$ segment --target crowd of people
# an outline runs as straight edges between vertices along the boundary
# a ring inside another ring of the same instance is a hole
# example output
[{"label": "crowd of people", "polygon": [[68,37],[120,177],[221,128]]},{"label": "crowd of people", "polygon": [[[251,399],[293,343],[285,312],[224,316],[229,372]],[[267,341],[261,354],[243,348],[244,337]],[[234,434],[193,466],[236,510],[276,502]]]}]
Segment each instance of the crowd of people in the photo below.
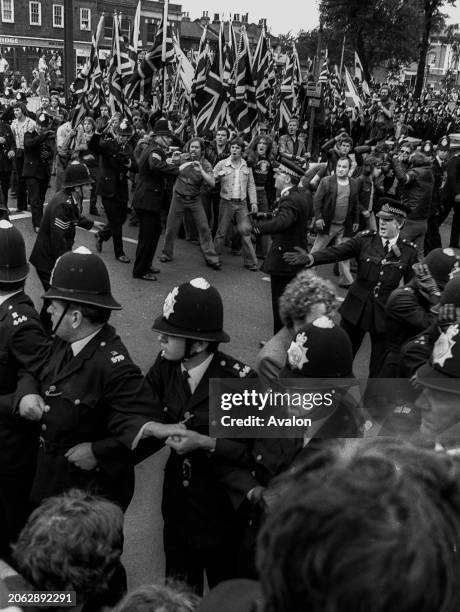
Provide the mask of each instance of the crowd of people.
[{"label": "crowd of people", "polygon": [[[319,127],[293,116],[281,135],[269,124],[259,123],[257,134],[246,140],[225,126],[199,138],[187,113],[150,111],[146,104],[133,103],[132,121],[103,107],[74,126],[75,109],[65,108],[57,94],[42,97],[40,107],[32,115],[23,92],[2,110],[0,124],[0,545],[6,592],[77,591],[77,606],[92,611],[108,606],[120,611],[262,610],[268,612],[311,610],[430,612],[456,611],[460,600],[457,573],[460,553],[458,435],[460,424],[460,165],[456,102],[430,92],[414,106],[407,91],[383,85],[360,111],[343,106],[328,108]],[[261,346],[253,368],[220,350],[229,339],[222,296],[201,274],[171,289],[152,327],[159,335],[161,352],[144,377],[109,320],[112,311],[123,307],[112,294],[108,270],[98,254],[74,245],[76,227],[95,228],[95,250],[100,253],[109,240],[118,263],[131,264],[123,249],[122,230],[131,210],[130,223],[138,227],[138,243],[131,276],[142,281],[157,281],[156,255],[162,264],[174,266],[176,241],[182,236],[200,247],[204,262],[225,282],[225,259],[231,251],[248,272],[264,271],[271,279],[273,336]],[[329,410],[311,410],[311,427],[297,437],[213,438],[210,429],[210,379],[243,380],[266,389],[320,391],[318,380],[343,381]],[[126,595],[126,573],[122,564],[123,516],[134,494],[136,464],[165,447],[170,449],[164,476],[162,504],[165,575],[181,584],[147,585]],[[46,293],[40,315],[24,290],[29,271],[24,238],[9,219],[13,189],[19,211],[29,210],[36,235],[30,258]],[[369,378],[360,397],[351,392],[355,357],[367,333],[370,337]],[[316,266],[337,264],[338,285],[348,291],[340,300],[337,286],[317,275]],[[440,226],[451,218],[449,244],[442,244]],[[83,214],[84,190],[90,195],[88,215]],[[308,152],[309,129],[315,129],[313,151]]]}]

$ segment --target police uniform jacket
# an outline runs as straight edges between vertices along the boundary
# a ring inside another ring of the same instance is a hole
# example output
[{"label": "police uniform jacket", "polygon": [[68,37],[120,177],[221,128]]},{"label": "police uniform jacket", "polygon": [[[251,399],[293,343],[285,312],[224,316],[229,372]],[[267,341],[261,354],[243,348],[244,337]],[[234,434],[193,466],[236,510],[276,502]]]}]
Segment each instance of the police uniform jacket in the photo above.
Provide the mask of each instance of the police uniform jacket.
[{"label": "police uniform jacket", "polygon": [[19,372],[23,368],[35,374],[39,373],[42,365],[46,362],[50,349],[50,342],[44,331],[38,315],[31,300],[24,292],[20,291],[9,298],[0,306],[0,474],[25,474],[34,469],[38,438],[37,433],[37,424],[13,414],[13,396],[18,382]]},{"label": "police uniform jacket", "polygon": [[[200,449],[180,456],[172,450],[166,465],[163,489],[162,510],[165,523],[165,549],[166,557],[172,551],[185,548],[199,551],[223,547],[221,553],[225,555],[225,547],[231,544],[237,531],[236,516],[225,486],[231,478],[232,466],[245,464],[247,456],[246,446],[242,442],[224,439],[217,439],[215,452],[208,453]],[[160,397],[161,408],[153,420],[172,424],[182,421],[187,415],[194,415],[187,423],[187,427],[205,435],[209,435],[209,380],[213,378],[241,378],[252,375],[252,369],[217,351],[192,396],[187,396],[180,363],[168,361],[159,356],[146,376],[146,382]],[[218,470],[220,478],[215,477]]]},{"label": "police uniform jacket", "polygon": [[395,289],[391,294],[386,305],[385,318],[386,322],[387,350],[379,377],[384,378],[399,377],[399,365],[401,348],[407,342],[429,327],[429,326],[437,316],[430,311],[430,304],[416,288],[412,280],[408,285]]},{"label": "police uniform jacket", "polygon": [[341,316],[350,323],[363,329],[375,333],[385,333],[385,305],[392,291],[397,288],[402,280],[407,283],[413,276],[412,266],[417,260],[416,246],[399,236],[395,246],[386,257],[381,237],[375,232],[368,230],[359,234],[345,243],[327,248],[314,253],[314,261],[315,265],[330,263],[356,258],[358,262],[357,278],[350,287],[344,301],[339,310]]},{"label": "police uniform jacket", "polygon": [[272,219],[255,222],[256,231],[265,234],[272,234],[272,244],[262,267],[263,271],[271,275],[290,276],[295,276],[302,266],[293,266],[283,261],[283,254],[292,250],[297,246],[307,249],[307,235],[309,220],[312,216],[312,197],[310,191],[304,191],[294,187],[281,199],[273,214]]},{"label": "police uniform jacket", "polygon": [[12,160],[8,156],[8,152],[16,149],[15,144],[14,138],[10,126],[5,122],[0,120],[0,137],[4,137],[6,143],[0,144],[0,174],[5,173],[11,172],[12,168]]},{"label": "police uniform jacket", "polygon": [[75,202],[70,194],[64,191],[59,191],[53,198],[45,209],[41,225],[30,257],[30,261],[42,275],[46,275],[49,279],[52,270],[58,257],[71,250],[74,244],[76,225],[90,230],[94,223],[82,215],[81,207]]},{"label": "police uniform jacket", "polygon": [[136,188],[133,196],[132,205],[136,210],[140,210],[158,213],[161,209],[166,189],[166,184],[165,180],[167,176],[177,176],[179,167],[166,163],[166,156],[162,147],[154,143],[146,148],[139,157],[139,176],[136,184]]},{"label": "police uniform jacket", "polygon": [[47,132],[39,134],[36,131],[24,133],[24,163],[22,177],[32,177],[43,181],[48,180],[51,174],[51,168],[53,153]]},{"label": "police uniform jacket", "polygon": [[137,172],[138,167],[133,154],[133,149],[130,143],[122,146],[114,139],[110,137],[105,138],[98,134],[94,134],[88,144],[88,150],[94,154],[99,156],[99,170],[97,186],[97,193],[104,198],[112,198],[122,202],[127,202],[129,198],[128,181],[128,172]]},{"label": "police uniform jacket", "polygon": [[[106,324],[77,355],[68,359],[70,345],[57,337],[54,341],[50,357],[38,381],[27,375],[21,379],[16,394],[16,405],[26,393],[39,393],[44,399],[49,409],[44,412],[40,424],[40,445],[37,470],[32,491],[32,501],[37,504],[47,497],[58,494],[73,487],[91,490],[117,503],[124,509],[128,506],[134,490],[134,459],[130,449],[137,434],[143,424],[151,419],[151,410],[157,399],[147,393],[140,370],[131,360],[126,348],[112,326]],[[69,462],[63,455],[75,445],[89,441],[99,465],[91,471],[80,469]]]}]

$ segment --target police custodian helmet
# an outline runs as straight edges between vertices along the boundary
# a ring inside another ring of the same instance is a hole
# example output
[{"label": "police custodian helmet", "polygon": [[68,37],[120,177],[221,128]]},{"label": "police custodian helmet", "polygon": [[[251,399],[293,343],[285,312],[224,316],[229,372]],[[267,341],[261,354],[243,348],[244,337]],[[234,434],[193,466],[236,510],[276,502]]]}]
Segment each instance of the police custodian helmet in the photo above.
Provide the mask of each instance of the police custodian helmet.
[{"label": "police custodian helmet", "polygon": [[29,265],[27,261],[24,239],[18,229],[13,226],[8,220],[0,220],[0,282],[5,283],[15,283],[25,280],[29,271]]},{"label": "police custodian helmet", "polygon": [[203,278],[196,278],[175,288],[167,295],[163,308],[163,315],[156,319],[152,328],[153,330],[170,335],[196,340],[208,341],[229,342],[230,338],[223,330],[223,306],[222,299],[218,291]]},{"label": "police custodian helmet", "polygon": [[96,255],[92,253],[85,247],[80,247],[72,252],[68,252],[58,258],[51,275],[50,288],[43,297],[47,299],[54,299],[85,304],[112,310],[119,310],[123,307],[112,297],[109,275],[104,262]]}]

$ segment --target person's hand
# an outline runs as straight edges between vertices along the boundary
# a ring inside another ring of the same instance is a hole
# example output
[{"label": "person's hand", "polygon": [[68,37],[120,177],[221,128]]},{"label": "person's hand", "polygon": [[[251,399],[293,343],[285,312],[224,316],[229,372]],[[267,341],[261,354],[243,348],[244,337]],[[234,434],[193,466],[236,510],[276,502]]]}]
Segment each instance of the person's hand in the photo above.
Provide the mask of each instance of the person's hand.
[{"label": "person's hand", "polygon": [[19,412],[20,416],[28,420],[35,421],[40,421],[45,411],[45,402],[42,397],[36,394],[27,394],[20,399],[19,406]]},{"label": "person's hand", "polygon": [[307,251],[300,247],[294,247],[295,251],[287,252],[283,254],[283,260],[291,265],[305,265],[310,268],[314,263],[314,259],[312,255],[308,254]]},{"label": "person's hand", "polygon": [[102,222],[98,221],[94,221],[93,224],[93,228],[98,230],[98,231],[102,230],[105,226],[106,225]]},{"label": "person's hand", "polygon": [[460,308],[454,304],[445,304],[440,306],[437,314],[437,322],[440,327],[447,327],[453,324],[460,324]]},{"label": "person's hand", "polygon": [[362,213],[361,213],[364,218],[369,218],[370,216],[370,212],[367,210],[363,210]]},{"label": "person's hand", "polygon": [[324,220],[322,219],[317,219],[315,222],[315,228],[318,230],[324,230],[325,224]]},{"label": "person's hand", "polygon": [[11,151],[8,151],[7,156],[9,159],[13,159],[15,156],[15,152],[13,150],[9,150]]},{"label": "person's hand", "polygon": [[359,224],[358,223],[354,223],[352,226],[352,230],[354,234],[355,233],[357,232],[359,228]]},{"label": "person's hand", "polygon": [[85,442],[76,445],[66,452],[64,456],[69,462],[83,470],[93,470],[97,465],[97,460],[93,453],[92,448],[92,444],[89,442]]},{"label": "person's hand", "polygon": [[176,424],[163,424],[155,422],[148,422],[143,429],[142,438],[150,437],[154,437],[158,439],[163,439],[177,435],[181,435],[185,429],[185,425],[180,423]]},{"label": "person's hand", "polygon": [[254,213],[258,213],[258,205],[256,204],[252,204],[251,207],[251,212]]},{"label": "person's hand", "polygon": [[4,137],[0,136],[0,144],[5,144],[6,140]]},{"label": "person's hand", "polygon": [[417,288],[432,304],[438,302],[441,295],[441,293],[427,265],[423,263],[417,263],[412,266],[413,271],[414,271]]},{"label": "person's hand", "polygon": [[215,441],[208,436],[200,434],[195,431],[185,429],[177,435],[173,435],[167,438],[165,444],[175,451],[178,455],[186,454],[195,450],[202,449],[208,451],[213,451],[215,448]]},{"label": "person's hand", "polygon": [[261,503],[262,501],[263,503],[263,494],[265,490],[265,487],[258,485],[251,489],[247,494],[247,498],[251,503],[256,505]]}]

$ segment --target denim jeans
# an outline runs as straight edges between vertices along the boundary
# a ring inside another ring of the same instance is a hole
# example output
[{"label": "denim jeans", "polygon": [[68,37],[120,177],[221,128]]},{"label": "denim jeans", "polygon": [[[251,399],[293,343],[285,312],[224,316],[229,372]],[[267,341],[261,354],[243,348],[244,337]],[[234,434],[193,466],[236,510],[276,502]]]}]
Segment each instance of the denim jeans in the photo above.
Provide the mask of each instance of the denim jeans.
[{"label": "denim jeans", "polygon": [[164,243],[162,253],[171,260],[174,256],[174,245],[178,235],[184,216],[184,212],[188,209],[192,216],[198,231],[201,250],[206,261],[210,263],[218,263],[218,258],[213,243],[209,226],[199,195],[196,200],[184,200],[178,193],[174,191],[167,219]]},{"label": "denim jeans", "polygon": [[[336,245],[339,245],[349,240],[349,238],[343,238],[344,229],[343,225],[339,225],[331,224],[329,234],[317,234],[313,245],[311,251],[312,254],[328,246],[328,245],[335,237]],[[350,285],[354,280],[350,270],[350,260],[338,262],[340,275],[339,284]]]},{"label": "denim jeans", "polygon": [[227,231],[235,214],[238,231],[241,235],[242,245],[243,261],[244,265],[258,265],[258,261],[256,255],[251,239],[251,224],[248,218],[248,210],[246,201],[238,202],[234,202],[227,200],[221,198],[220,202],[218,227],[214,242],[215,249],[217,254],[221,254]]}]

